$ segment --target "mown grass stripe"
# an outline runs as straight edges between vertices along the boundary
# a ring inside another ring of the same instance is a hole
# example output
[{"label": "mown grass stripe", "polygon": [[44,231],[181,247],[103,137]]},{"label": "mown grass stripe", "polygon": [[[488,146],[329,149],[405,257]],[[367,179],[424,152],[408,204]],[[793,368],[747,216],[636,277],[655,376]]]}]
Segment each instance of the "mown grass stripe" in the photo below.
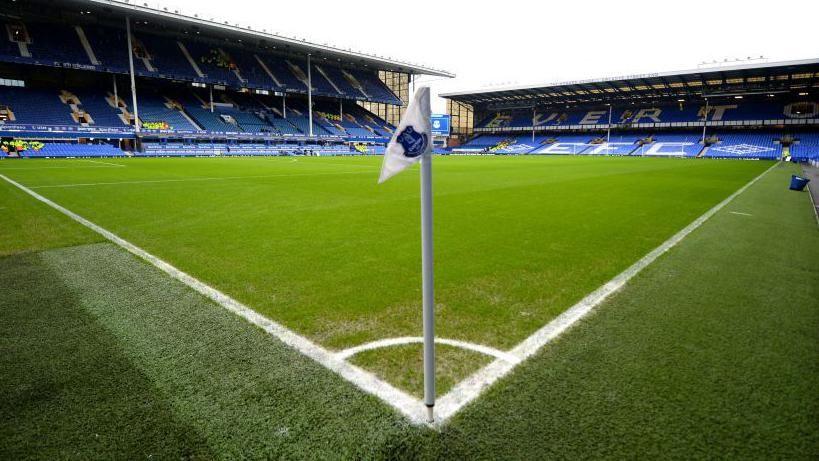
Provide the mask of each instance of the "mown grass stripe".
[{"label": "mown grass stripe", "polygon": [[438,457],[454,459],[816,459],[819,435],[816,417],[819,412],[819,340],[819,240],[806,196],[788,191],[789,176],[797,168],[787,164],[769,173],[733,202],[756,215],[751,220],[720,211],[696,231],[637,276],[596,311],[593,318],[580,322],[492,387],[443,427],[436,445],[443,448]]},{"label": "mown grass stripe", "polygon": [[228,310],[258,326],[268,333],[329,369],[335,372],[364,391],[378,397],[401,412],[412,421],[419,424],[425,422],[425,408],[420,401],[370,373],[340,358],[334,353],[293,332],[282,325],[269,319],[227,295],[105,229],[27,188],[4,175],[0,174],[1,178],[38,200],[60,212],[152,265]]},{"label": "mown grass stripe", "polygon": [[[512,349],[508,352],[520,361],[527,359],[590,313],[611,295],[622,288],[630,280],[662,255],[681,241],[772,170],[781,164],[777,162],[718,204],[621,273],[587,296]],[[476,398],[488,387],[515,368],[519,362],[512,363],[497,358],[488,365],[457,385],[438,400],[438,410],[439,422],[444,422]]]}]

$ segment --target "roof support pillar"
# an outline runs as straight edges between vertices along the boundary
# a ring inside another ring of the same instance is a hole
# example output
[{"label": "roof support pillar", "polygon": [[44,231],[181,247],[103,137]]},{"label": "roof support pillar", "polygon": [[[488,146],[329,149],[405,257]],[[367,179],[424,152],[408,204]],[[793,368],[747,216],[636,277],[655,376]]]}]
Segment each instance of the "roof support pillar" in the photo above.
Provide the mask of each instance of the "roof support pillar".
[{"label": "roof support pillar", "polygon": [[532,142],[534,145],[535,141],[535,133],[536,113],[536,108],[534,105],[532,108]]},{"label": "roof support pillar", "polygon": [[118,90],[117,85],[116,74],[112,74],[113,88],[113,93],[115,101],[116,109],[119,110],[118,101]]},{"label": "roof support pillar", "polygon": [[130,78],[132,98],[134,119],[135,132],[139,134],[141,127],[138,112],[137,92],[135,82],[135,75],[133,57],[133,50],[130,17],[126,15],[126,28],[128,52]]},{"label": "roof support pillar", "polygon": [[708,98],[705,98],[706,102],[703,124],[702,141],[703,146],[705,146],[706,132],[708,118],[708,114],[710,107]]},{"label": "roof support pillar", "polygon": [[608,120],[607,131],[607,145],[610,141],[611,127],[613,106],[610,104],[608,104],[609,108]]},{"label": "roof support pillar", "polygon": [[308,88],[308,98],[309,130],[309,136],[312,137],[314,136],[313,129],[313,115],[312,92],[312,81],[311,60],[311,56],[308,52],[307,59],[307,66]]}]

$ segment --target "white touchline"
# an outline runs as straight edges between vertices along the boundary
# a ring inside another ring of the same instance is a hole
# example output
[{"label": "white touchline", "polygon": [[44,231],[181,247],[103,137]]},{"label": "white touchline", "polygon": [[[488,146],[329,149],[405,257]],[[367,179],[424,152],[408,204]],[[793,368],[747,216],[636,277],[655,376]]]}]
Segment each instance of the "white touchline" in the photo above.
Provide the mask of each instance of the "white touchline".
[{"label": "white touchline", "polygon": [[[769,168],[660,245],[617,276],[584,298],[509,351],[510,354],[522,361],[530,357],[551,341],[588,314],[610,295],[624,286],[627,282],[664,253],[679,243],[683,239],[779,164],[778,162]],[[485,389],[512,370],[517,365],[497,358],[492,362],[455,386],[437,402],[436,420],[439,425],[447,420],[479,395]]]},{"label": "white touchline", "polygon": [[[336,354],[340,358],[347,359],[361,352],[382,348],[389,347],[412,344],[423,343],[423,337],[397,337],[374,341],[340,351]],[[494,357],[500,360],[504,360],[511,363],[518,363],[520,360],[516,357],[503,351],[483,345],[457,340],[442,338],[435,338],[435,343],[459,348],[469,350]]]},{"label": "white touchline", "polygon": [[[364,391],[377,397],[399,411],[415,424],[426,424],[426,408],[422,402],[370,373],[350,363],[346,359],[361,351],[394,345],[414,343],[422,338],[409,337],[385,339],[357,346],[338,352],[332,352],[318,345],[254,311],[250,308],[140,248],[1,174],[0,178],[94,231],[121,247],[144,260],[235,314],[260,327],[273,336],[341,376]],[[485,346],[454,340],[439,338],[436,342],[464,348],[496,357],[492,362],[455,386],[436,403],[434,427],[439,428],[462,408],[476,398],[487,388],[588,314],[610,295],[624,286],[628,281],[687,236],[777,166],[778,162],[772,166],[615,277],[571,307],[509,351],[504,352]]]},{"label": "white touchline", "polygon": [[336,373],[366,392],[376,396],[399,411],[414,423],[421,424],[426,420],[426,409],[423,403],[372,374],[340,358],[336,354],[318,345],[254,311],[247,306],[127,241],[5,176],[0,173],[0,178],[99,234],[105,238],[144,260],[230,311],[258,326],[281,341]]},{"label": "white touchline", "polygon": [[816,219],[817,221],[817,225],[819,225],[819,205],[816,204],[813,197],[813,193],[810,186],[808,185],[807,187],[808,191],[808,195],[810,198],[810,200],[814,210]]}]

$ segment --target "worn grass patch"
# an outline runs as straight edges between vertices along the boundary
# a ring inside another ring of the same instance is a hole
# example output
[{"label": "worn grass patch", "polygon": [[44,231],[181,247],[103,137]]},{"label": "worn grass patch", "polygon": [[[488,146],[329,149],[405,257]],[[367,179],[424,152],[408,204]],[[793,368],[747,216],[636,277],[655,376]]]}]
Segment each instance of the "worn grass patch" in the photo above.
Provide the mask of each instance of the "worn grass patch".
[{"label": "worn grass patch", "polygon": [[[102,237],[81,226],[77,226],[71,219],[59,213],[55,213],[50,207],[34,200],[21,190],[0,179],[0,257],[13,254],[59,247],[76,245],[101,241]],[[9,173],[0,164],[0,174]]]},{"label": "worn grass patch", "polygon": [[404,440],[422,429],[411,426],[391,409],[269,335],[108,243],[0,258],[0,273],[18,273],[0,284],[0,366],[4,372],[0,385],[0,407],[4,416],[0,422],[0,457],[6,459],[109,458],[269,458],[294,459],[381,458],[400,448]]},{"label": "worn grass patch", "polygon": [[[423,369],[423,348],[421,344],[404,345],[364,351],[352,357],[350,361],[369,370],[389,382],[422,400],[424,392]],[[471,351],[445,345],[437,344],[436,349],[436,390],[439,395],[446,393],[456,384],[470,375],[475,370],[491,362],[493,357]]]}]

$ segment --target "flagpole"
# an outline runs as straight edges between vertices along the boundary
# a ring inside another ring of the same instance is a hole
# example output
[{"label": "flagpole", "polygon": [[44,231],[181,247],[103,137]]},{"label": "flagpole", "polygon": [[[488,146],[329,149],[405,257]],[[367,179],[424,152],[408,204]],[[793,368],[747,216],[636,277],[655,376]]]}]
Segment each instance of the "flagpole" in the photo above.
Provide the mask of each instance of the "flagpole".
[{"label": "flagpole", "polygon": [[435,402],[435,359],[434,328],[433,249],[433,226],[431,166],[432,154],[431,150],[421,155],[421,220],[422,254],[423,330],[424,344],[423,348],[424,364],[424,401],[427,408],[427,418],[430,423],[434,421],[433,409]]},{"label": "flagpole", "polygon": [[422,279],[423,362],[424,386],[424,402],[427,408],[427,422],[434,423],[435,385],[435,373],[433,255],[432,154],[432,134],[430,124],[430,89],[424,85],[416,90],[413,77],[411,85],[414,93],[404,115],[387,147],[378,181],[382,183],[408,167],[420,161],[421,209]]}]

